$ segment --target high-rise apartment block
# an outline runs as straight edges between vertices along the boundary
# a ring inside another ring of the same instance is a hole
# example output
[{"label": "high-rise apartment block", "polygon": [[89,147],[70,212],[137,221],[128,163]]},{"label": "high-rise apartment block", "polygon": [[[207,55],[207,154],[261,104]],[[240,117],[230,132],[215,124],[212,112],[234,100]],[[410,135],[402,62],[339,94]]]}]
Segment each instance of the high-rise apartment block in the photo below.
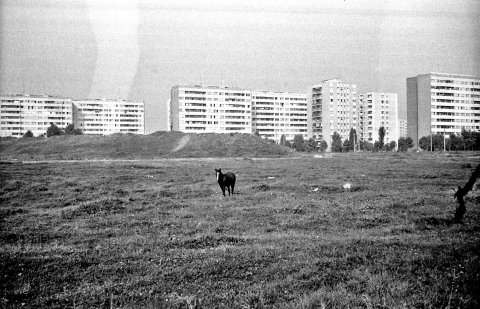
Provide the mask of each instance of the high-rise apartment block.
[{"label": "high-rise apartment block", "polygon": [[11,136],[20,137],[29,130],[36,136],[44,134],[53,122],[57,127],[64,129],[70,124],[82,130],[84,134],[99,135],[106,135],[114,133],[129,133],[144,134],[144,102],[117,100],[73,100],[69,98],[64,98],[42,95],[15,94],[1,97],[0,110],[0,136]]},{"label": "high-rise apartment block", "polygon": [[459,134],[463,130],[480,130],[480,79],[474,76],[440,73],[429,73],[407,78],[407,110],[408,136],[412,138],[416,145],[421,137],[436,133],[449,134]]},{"label": "high-rise apartment block", "polygon": [[385,127],[385,133],[384,142],[387,143],[393,141],[397,142],[399,137],[398,104],[397,93],[386,93],[371,92],[359,95],[359,136],[360,140],[372,143],[379,140],[379,131],[380,127]]},{"label": "high-rise apartment block", "polygon": [[75,128],[81,129],[85,134],[98,135],[107,135],[115,133],[128,133],[145,134],[144,113],[144,103],[140,102],[120,100],[109,100],[103,99],[89,100],[73,100],[73,121]]},{"label": "high-rise apartment block", "polygon": [[252,91],[252,128],[253,132],[257,132],[260,136],[274,140],[279,142],[283,134],[286,140],[293,140],[295,135],[301,134],[305,140],[307,137],[307,101],[305,93],[276,92],[266,91]]},{"label": "high-rise apartment block", "polygon": [[231,133],[235,132],[252,134],[251,104],[251,91],[246,89],[212,86],[192,85],[190,86],[176,86],[172,87],[171,92],[170,110],[171,114],[171,126],[173,130],[188,133]]},{"label": "high-rise apartment block", "polygon": [[0,97],[0,136],[4,137],[8,136],[21,137],[29,130],[36,136],[46,133],[47,129],[52,123],[59,127],[64,128],[72,123],[72,99],[43,95],[30,95],[16,94],[14,95],[6,95]]},{"label": "high-rise apartment block", "polygon": [[308,124],[308,136],[313,137],[316,141],[325,140],[330,145],[334,132],[338,132],[342,140],[349,139],[350,128],[357,129],[358,123],[357,89],[355,84],[346,84],[337,79],[326,80],[316,85],[309,87],[307,97],[309,111]]}]

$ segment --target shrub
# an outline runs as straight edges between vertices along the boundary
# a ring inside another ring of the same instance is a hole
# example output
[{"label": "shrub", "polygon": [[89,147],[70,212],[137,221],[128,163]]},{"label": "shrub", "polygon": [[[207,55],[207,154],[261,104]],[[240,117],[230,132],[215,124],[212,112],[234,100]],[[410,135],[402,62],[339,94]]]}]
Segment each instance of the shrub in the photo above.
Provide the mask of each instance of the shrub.
[{"label": "shrub", "polygon": [[47,137],[55,136],[59,135],[63,135],[64,133],[61,129],[56,126],[55,124],[51,123],[50,127],[47,130]]},{"label": "shrub", "polygon": [[34,135],[29,129],[23,136],[23,138],[30,138],[34,137]]}]

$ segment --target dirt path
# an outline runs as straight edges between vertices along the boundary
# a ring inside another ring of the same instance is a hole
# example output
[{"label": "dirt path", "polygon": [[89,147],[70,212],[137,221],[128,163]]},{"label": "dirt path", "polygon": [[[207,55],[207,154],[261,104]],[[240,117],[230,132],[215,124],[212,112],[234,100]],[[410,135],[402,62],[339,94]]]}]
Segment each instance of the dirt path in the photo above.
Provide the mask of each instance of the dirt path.
[{"label": "dirt path", "polygon": [[171,153],[176,152],[180,150],[185,147],[190,140],[191,136],[189,135],[184,135],[180,140],[178,144],[171,152]]}]

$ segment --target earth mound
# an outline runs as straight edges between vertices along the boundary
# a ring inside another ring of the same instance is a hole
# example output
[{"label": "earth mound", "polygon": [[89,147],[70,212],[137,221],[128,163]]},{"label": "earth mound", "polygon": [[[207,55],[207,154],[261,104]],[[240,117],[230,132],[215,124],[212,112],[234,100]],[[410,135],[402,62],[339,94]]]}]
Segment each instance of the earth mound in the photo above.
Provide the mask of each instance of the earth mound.
[{"label": "earth mound", "polygon": [[294,154],[290,149],[279,146],[256,136],[238,133],[224,134],[209,133],[199,134],[187,134],[180,132],[171,132],[160,131],[147,135],[125,134],[114,134],[106,136],[72,135],[65,135],[46,138],[40,137],[34,138],[0,139],[0,160],[81,160],[104,159],[144,159],[167,158],[194,158],[217,157],[273,157],[288,156]]}]

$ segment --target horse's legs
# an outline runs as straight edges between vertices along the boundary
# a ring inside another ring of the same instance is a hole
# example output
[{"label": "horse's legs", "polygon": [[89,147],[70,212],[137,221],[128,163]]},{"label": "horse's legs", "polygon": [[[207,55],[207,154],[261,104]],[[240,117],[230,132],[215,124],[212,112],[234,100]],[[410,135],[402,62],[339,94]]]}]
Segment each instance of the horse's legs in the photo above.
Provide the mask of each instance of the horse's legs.
[{"label": "horse's legs", "polygon": [[225,187],[223,186],[221,187],[223,194],[224,197],[225,195]]},{"label": "horse's legs", "polygon": [[233,196],[234,190],[234,186],[232,183],[231,187],[231,191]]},{"label": "horse's legs", "polygon": [[230,186],[226,186],[226,187],[228,191],[230,197]]}]

